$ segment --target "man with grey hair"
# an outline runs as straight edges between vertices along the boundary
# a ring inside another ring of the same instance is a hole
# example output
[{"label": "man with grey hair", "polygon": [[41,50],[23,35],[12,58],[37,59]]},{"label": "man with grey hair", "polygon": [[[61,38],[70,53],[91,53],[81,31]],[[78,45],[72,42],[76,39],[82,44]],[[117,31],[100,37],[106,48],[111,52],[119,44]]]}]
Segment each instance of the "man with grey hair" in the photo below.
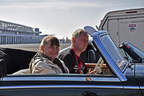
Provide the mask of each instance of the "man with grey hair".
[{"label": "man with grey hair", "polygon": [[83,61],[81,60],[80,55],[82,52],[86,50],[88,43],[88,36],[87,32],[86,32],[82,29],[77,29],[72,35],[72,42],[69,50],[65,53],[60,54],[59,57],[60,59],[64,61],[70,72],[71,73],[81,74],[85,74],[89,72],[88,71]]}]

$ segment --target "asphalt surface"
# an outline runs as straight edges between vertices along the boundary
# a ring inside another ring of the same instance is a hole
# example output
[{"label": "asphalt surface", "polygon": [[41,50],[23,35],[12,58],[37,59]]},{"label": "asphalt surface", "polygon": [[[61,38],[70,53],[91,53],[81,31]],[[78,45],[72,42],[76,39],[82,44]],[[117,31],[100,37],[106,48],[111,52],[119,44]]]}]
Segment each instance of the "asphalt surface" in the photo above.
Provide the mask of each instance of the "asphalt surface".
[{"label": "asphalt surface", "polygon": [[[9,44],[5,45],[0,45],[0,48],[8,48],[17,49],[29,51],[33,51],[37,52],[39,48],[40,44]],[[71,44],[60,44],[60,49],[62,49],[67,47]]]}]

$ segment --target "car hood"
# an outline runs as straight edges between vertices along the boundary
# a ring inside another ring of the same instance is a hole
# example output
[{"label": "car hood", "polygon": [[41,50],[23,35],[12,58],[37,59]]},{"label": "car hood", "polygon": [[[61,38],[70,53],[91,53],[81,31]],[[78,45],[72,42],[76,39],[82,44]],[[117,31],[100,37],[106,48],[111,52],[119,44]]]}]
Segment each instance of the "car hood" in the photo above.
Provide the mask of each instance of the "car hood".
[{"label": "car hood", "polygon": [[130,68],[129,67],[126,73],[126,76],[134,76],[136,78],[140,77],[144,77],[144,64],[142,63],[137,63],[133,64]]}]

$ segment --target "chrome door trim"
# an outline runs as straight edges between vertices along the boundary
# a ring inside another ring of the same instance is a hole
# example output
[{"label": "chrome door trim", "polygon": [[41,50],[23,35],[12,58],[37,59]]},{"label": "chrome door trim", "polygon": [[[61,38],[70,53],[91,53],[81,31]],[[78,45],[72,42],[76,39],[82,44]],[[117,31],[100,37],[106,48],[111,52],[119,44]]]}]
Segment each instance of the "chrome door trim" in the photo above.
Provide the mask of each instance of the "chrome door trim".
[{"label": "chrome door trim", "polygon": [[93,88],[93,89],[97,88],[101,88],[110,89],[108,88],[117,89],[130,89],[135,90],[135,89],[139,90],[139,87],[137,86],[131,86],[123,87],[119,85],[25,85],[23,86],[0,86],[0,90],[11,89],[28,89],[35,88],[33,89],[42,88],[84,88],[82,89],[86,88],[85,89],[89,88]]},{"label": "chrome door trim", "polygon": [[140,89],[144,90],[144,86],[140,86]]},{"label": "chrome door trim", "polygon": [[125,89],[140,89],[140,87],[138,86],[124,86]]},{"label": "chrome door trim", "polygon": [[92,79],[89,81],[97,81],[104,82],[102,81],[113,82],[120,82],[119,78],[114,77],[52,77],[49,76],[45,77],[3,77],[2,80],[0,80],[1,81],[87,81],[87,78],[88,78]]}]

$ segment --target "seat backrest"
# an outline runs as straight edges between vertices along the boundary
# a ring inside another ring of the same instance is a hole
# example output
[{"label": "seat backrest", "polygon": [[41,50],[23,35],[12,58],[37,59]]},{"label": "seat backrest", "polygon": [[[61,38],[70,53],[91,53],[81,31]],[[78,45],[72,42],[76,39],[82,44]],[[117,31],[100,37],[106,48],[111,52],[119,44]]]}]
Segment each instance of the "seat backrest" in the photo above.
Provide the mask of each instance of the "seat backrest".
[{"label": "seat backrest", "polygon": [[4,58],[6,65],[6,74],[11,74],[19,70],[28,68],[29,67],[29,63],[31,59],[34,55],[36,52],[28,51],[21,50],[15,49],[3,48],[5,49],[2,49],[3,52],[7,54],[5,60]]},{"label": "seat backrest", "polygon": [[95,50],[89,50],[88,53],[88,59],[89,63],[93,63],[96,62],[96,55],[94,51]]},{"label": "seat backrest", "polygon": [[6,60],[5,62],[6,59],[6,55],[7,57],[6,53],[4,53],[1,49],[0,51],[0,77],[7,75],[6,74]]}]

